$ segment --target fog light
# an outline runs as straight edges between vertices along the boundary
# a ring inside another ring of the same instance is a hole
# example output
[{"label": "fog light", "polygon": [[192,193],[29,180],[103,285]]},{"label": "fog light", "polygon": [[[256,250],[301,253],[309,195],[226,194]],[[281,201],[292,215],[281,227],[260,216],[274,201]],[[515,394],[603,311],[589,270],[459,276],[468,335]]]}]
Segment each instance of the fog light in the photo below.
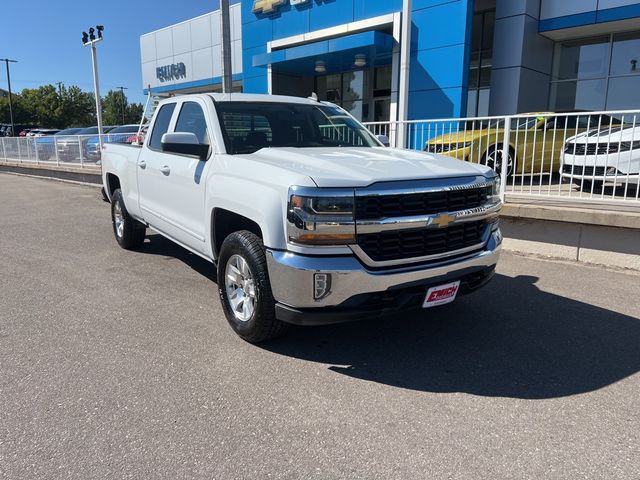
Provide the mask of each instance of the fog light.
[{"label": "fog light", "polygon": [[314,276],[314,299],[319,300],[325,297],[330,293],[331,289],[331,274],[325,273],[315,273]]}]

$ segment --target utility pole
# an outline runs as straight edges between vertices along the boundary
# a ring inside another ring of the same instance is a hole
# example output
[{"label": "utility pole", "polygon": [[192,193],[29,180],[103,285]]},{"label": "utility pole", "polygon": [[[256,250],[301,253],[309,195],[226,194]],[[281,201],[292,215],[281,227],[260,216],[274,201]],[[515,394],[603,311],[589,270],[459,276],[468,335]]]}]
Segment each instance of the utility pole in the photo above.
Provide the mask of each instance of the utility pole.
[{"label": "utility pole", "polygon": [[[97,60],[97,53],[95,44],[103,39],[102,33],[105,28],[101,25],[97,25],[95,31],[93,27],[89,29],[89,33],[83,32],[82,39],[83,46],[91,46],[94,85],[96,109],[96,113],[99,139],[100,151],[102,151],[103,143],[102,113],[101,110],[101,100],[99,88],[99,82]],[[95,32],[97,30],[97,37],[96,39]]]},{"label": "utility pole", "polygon": [[13,116],[12,105],[12,94],[10,78],[10,74],[9,63],[17,63],[17,60],[7,59],[0,59],[0,61],[4,61],[6,66],[7,79],[8,85],[9,111],[10,113],[11,133],[12,136],[15,136],[15,128]]},{"label": "utility pole", "polygon": [[230,19],[229,0],[220,0],[221,20],[222,46],[222,81],[223,93],[232,93],[232,59],[231,44]]},{"label": "utility pole", "polygon": [[119,89],[121,92],[121,100],[122,120],[122,125],[126,124],[125,123],[125,99],[124,90],[125,90],[129,89],[126,87],[120,86],[115,88]]}]

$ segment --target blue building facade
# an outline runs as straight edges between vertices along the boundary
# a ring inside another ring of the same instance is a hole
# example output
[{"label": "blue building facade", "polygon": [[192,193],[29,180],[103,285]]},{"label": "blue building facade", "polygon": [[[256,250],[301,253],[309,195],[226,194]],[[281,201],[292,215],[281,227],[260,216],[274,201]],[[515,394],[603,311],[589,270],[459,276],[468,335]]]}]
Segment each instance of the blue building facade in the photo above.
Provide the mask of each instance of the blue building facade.
[{"label": "blue building facade", "polygon": [[[242,0],[231,7],[234,87],[237,91],[308,96],[314,91],[320,99],[338,103],[364,121],[378,121],[444,118],[551,110],[640,108],[640,14],[640,0]],[[219,11],[148,34],[141,36],[143,85],[158,94],[220,90],[221,70]]]}]

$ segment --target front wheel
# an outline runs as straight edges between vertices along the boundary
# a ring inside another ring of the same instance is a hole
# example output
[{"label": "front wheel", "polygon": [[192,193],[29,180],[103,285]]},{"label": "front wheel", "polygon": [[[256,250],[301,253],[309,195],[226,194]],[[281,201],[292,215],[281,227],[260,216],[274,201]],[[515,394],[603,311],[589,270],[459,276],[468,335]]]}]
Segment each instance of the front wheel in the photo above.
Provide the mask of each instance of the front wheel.
[{"label": "front wheel", "polygon": [[231,327],[240,337],[249,342],[256,343],[282,335],[287,331],[288,325],[276,319],[275,314],[275,302],[272,293],[267,268],[265,251],[261,239],[250,231],[239,231],[231,234],[224,241],[220,250],[220,255],[218,265],[218,288],[224,313]]},{"label": "front wheel", "polygon": [[[491,168],[499,175],[501,175],[503,167],[503,149],[501,144],[493,145],[489,147],[483,156],[482,163]],[[513,175],[515,168],[515,154],[512,148],[509,146],[506,166],[507,164],[507,178],[509,178]]]}]

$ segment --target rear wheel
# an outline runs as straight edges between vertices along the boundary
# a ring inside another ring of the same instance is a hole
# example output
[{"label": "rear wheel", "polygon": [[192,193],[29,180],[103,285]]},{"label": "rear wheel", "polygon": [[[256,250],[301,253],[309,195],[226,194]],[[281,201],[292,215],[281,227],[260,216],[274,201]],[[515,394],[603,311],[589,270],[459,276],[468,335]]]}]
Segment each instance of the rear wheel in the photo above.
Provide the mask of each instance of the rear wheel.
[{"label": "rear wheel", "polygon": [[276,319],[275,314],[275,302],[272,293],[267,268],[265,251],[261,239],[250,231],[239,231],[231,234],[225,239],[221,247],[218,265],[218,289],[225,315],[231,327],[240,337],[249,342],[256,343],[282,335],[287,331],[288,325]]},{"label": "rear wheel", "polygon": [[144,242],[146,234],[146,226],[131,217],[125,207],[122,194],[120,189],[116,189],[112,195],[111,209],[113,230],[116,239],[118,243],[122,248],[131,250],[140,248]]}]

